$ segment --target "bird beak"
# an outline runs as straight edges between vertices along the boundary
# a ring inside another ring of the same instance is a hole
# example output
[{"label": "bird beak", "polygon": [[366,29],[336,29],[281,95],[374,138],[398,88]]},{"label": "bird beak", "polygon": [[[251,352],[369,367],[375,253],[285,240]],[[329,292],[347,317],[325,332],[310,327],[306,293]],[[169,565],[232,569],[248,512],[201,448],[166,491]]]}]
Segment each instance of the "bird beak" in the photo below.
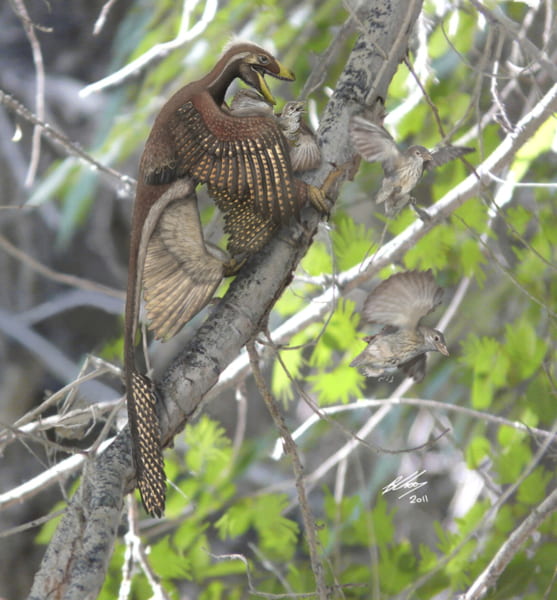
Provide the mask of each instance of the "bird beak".
[{"label": "bird beak", "polygon": [[[270,104],[275,105],[276,101],[271,92],[264,78],[264,74],[257,68],[256,72],[259,82],[260,90],[264,97]],[[295,80],[295,74],[277,61],[279,69],[278,73],[272,73],[269,71],[265,71],[265,74],[268,74],[280,80],[293,81]]]},{"label": "bird beak", "polygon": [[445,344],[441,342],[438,342],[436,345],[437,350],[442,354],[447,357],[450,355],[448,350]]}]

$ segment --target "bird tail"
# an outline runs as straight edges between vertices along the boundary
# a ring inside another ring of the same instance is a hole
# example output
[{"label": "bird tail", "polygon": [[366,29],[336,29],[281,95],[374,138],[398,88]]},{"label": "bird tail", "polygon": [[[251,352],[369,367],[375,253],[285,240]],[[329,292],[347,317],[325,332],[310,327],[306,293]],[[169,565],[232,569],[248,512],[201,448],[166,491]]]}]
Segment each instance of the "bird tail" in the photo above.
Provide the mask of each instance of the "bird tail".
[{"label": "bird tail", "polygon": [[128,415],[132,439],[132,445],[137,481],[141,497],[145,510],[153,516],[161,517],[165,509],[166,479],[161,444],[161,437],[160,426],[156,410],[157,398],[151,381],[146,377],[133,370],[131,380],[131,387],[128,391]]}]

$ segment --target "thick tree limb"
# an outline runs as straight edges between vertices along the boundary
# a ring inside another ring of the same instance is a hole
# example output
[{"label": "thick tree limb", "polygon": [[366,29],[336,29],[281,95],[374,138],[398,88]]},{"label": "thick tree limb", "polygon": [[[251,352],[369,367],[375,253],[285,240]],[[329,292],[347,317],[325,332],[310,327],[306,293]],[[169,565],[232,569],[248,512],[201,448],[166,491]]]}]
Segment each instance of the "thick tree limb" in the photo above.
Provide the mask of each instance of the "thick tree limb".
[{"label": "thick tree limb", "polygon": [[[309,247],[319,221],[319,215],[308,207],[302,217],[303,230],[298,226],[286,230],[242,270],[219,305],[168,370],[159,386],[163,409],[160,416],[164,441],[167,445],[183,427],[187,420],[200,411],[205,395],[215,384],[221,371],[239,354],[241,347],[261,329],[271,308],[290,282],[292,272]],[[30,598],[58,598],[82,600],[96,597],[104,579],[123,505],[123,495],[133,489],[134,483],[128,430],[126,429],[108,450],[91,463],[84,475],[82,486],[71,502],[48,549],[34,583]],[[405,54],[411,29],[421,9],[421,0],[410,2],[403,0],[376,0],[365,3],[357,17],[363,31],[352,52],[324,116],[320,132],[325,160],[324,165],[312,178],[311,183],[323,182],[331,162],[339,165],[354,157],[347,143],[348,115],[355,110],[354,103],[372,102],[377,95],[385,97],[388,85]]]}]

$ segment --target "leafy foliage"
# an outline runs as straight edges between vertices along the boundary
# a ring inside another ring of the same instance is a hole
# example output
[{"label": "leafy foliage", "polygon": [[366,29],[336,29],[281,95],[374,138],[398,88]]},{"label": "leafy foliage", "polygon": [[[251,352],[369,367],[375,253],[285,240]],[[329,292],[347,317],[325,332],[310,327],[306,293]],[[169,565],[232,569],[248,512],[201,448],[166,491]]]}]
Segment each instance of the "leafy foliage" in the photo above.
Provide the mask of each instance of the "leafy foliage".
[{"label": "leafy foliage", "polygon": [[[359,290],[335,288],[334,300],[304,324],[272,355],[270,390],[283,404],[291,430],[308,418],[308,399],[322,408],[333,405],[339,412],[297,441],[306,466],[311,507],[318,519],[317,533],[328,585],[343,586],[341,598],[393,597],[431,598],[459,594],[475,580],[522,522],[555,489],[554,457],[532,462],[542,441],[512,426],[515,422],[550,430],[557,415],[555,389],[557,290],[557,213],[555,209],[555,119],[551,117],[510,161],[501,183],[483,175],[479,196],[464,201],[446,220],[434,226],[371,282],[363,276]],[[147,528],[148,562],[172,598],[193,596],[206,600],[245,598],[248,592],[248,570],[257,590],[271,594],[310,593],[315,585],[294,488],[280,463],[269,463],[271,438],[277,437],[249,398],[247,439],[231,438],[232,425],[204,416],[187,428],[175,451],[167,451],[167,472],[174,487],[169,490],[166,525],[154,534]],[[472,7],[425,1],[423,22],[411,59],[428,96],[428,103],[405,64],[400,66],[386,98],[386,126],[404,148],[416,143],[432,147],[445,140],[474,145],[476,152],[467,158],[475,166],[486,158],[535,101],[514,81],[519,91],[505,90],[514,76],[513,65],[526,62],[520,76],[539,94],[546,92],[548,83],[515,48],[503,27],[494,28]],[[342,3],[259,2],[257,11],[241,0],[224,3],[201,37],[150,66],[135,81],[110,93],[90,150],[102,163],[122,169],[142,145],[155,112],[172,90],[208,71],[214,62],[215,48],[235,30],[272,43],[285,63],[296,67],[298,79],[291,87],[273,81],[273,93],[286,100],[296,96],[347,15]],[[428,359],[428,377],[407,396],[442,401],[447,407],[387,407],[342,411],[361,397],[379,401],[392,394],[404,398],[407,394],[388,381],[367,380],[348,364],[361,348],[365,327],[359,315],[365,293],[399,266],[409,269],[431,269],[447,293],[437,318],[450,306],[452,312],[445,329],[452,357]],[[382,175],[378,165],[362,165],[353,182],[345,185],[328,231],[321,232],[270,317],[270,329],[316,304],[338,279],[410,226],[417,218],[410,207],[390,221],[372,199]],[[28,203],[34,207],[55,199],[61,211],[57,236],[60,244],[69,244],[93,212],[100,177],[80,162],[67,158],[49,167]],[[553,513],[515,554],[488,598],[541,598],[552,582],[557,519]],[[115,70],[177,33],[179,15],[173,2],[137,3],[123,21],[112,52]],[[471,172],[464,163],[454,162],[424,176],[414,193],[418,204],[426,208],[456,187]],[[129,540],[121,538],[115,549],[101,598],[118,596]],[[406,496],[381,491],[395,477],[424,469],[427,486]],[[526,12],[543,31],[543,14],[530,3],[513,2],[498,6],[518,26],[527,28]],[[349,43],[333,59],[322,84],[333,87],[349,52]],[[133,572],[131,598],[151,598],[151,584],[144,573]],[[375,418],[382,426],[369,427],[373,436],[347,450],[351,433]],[[311,95],[319,115],[329,98],[321,87]],[[418,451],[390,455],[377,449],[419,447]],[[120,341],[105,341],[106,357],[119,351]],[[451,433],[435,443],[425,444],[440,431],[447,423]],[[492,413],[507,418],[507,426],[481,418]],[[553,187],[516,187],[519,182],[551,183]],[[53,531],[49,524],[37,540],[43,544]],[[509,488],[513,491],[500,506],[497,502]],[[210,222],[214,211],[206,209],[203,222]],[[191,20],[199,19],[202,6],[196,7]],[[500,78],[494,72],[504,64],[506,71]],[[480,412],[457,412],[454,405]]]}]

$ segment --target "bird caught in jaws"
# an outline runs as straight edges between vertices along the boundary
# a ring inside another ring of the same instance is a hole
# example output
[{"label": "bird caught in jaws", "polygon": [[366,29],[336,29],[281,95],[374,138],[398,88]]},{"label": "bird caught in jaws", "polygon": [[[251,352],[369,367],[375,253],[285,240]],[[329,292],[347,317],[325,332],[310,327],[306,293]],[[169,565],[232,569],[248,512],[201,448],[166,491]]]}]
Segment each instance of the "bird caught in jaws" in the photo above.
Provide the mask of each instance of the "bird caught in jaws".
[{"label": "bird caught in jaws", "polygon": [[358,368],[362,374],[368,377],[376,377],[393,374],[398,368],[418,382],[425,378],[426,352],[436,351],[446,356],[449,354],[443,334],[439,331],[421,323],[423,318],[437,307],[442,301],[443,289],[435,282],[432,272],[409,271],[395,274],[379,284],[368,296],[364,304],[363,313],[363,320],[368,323],[374,323],[384,326],[377,334],[364,337],[367,347],[351,361],[350,366]]}]

